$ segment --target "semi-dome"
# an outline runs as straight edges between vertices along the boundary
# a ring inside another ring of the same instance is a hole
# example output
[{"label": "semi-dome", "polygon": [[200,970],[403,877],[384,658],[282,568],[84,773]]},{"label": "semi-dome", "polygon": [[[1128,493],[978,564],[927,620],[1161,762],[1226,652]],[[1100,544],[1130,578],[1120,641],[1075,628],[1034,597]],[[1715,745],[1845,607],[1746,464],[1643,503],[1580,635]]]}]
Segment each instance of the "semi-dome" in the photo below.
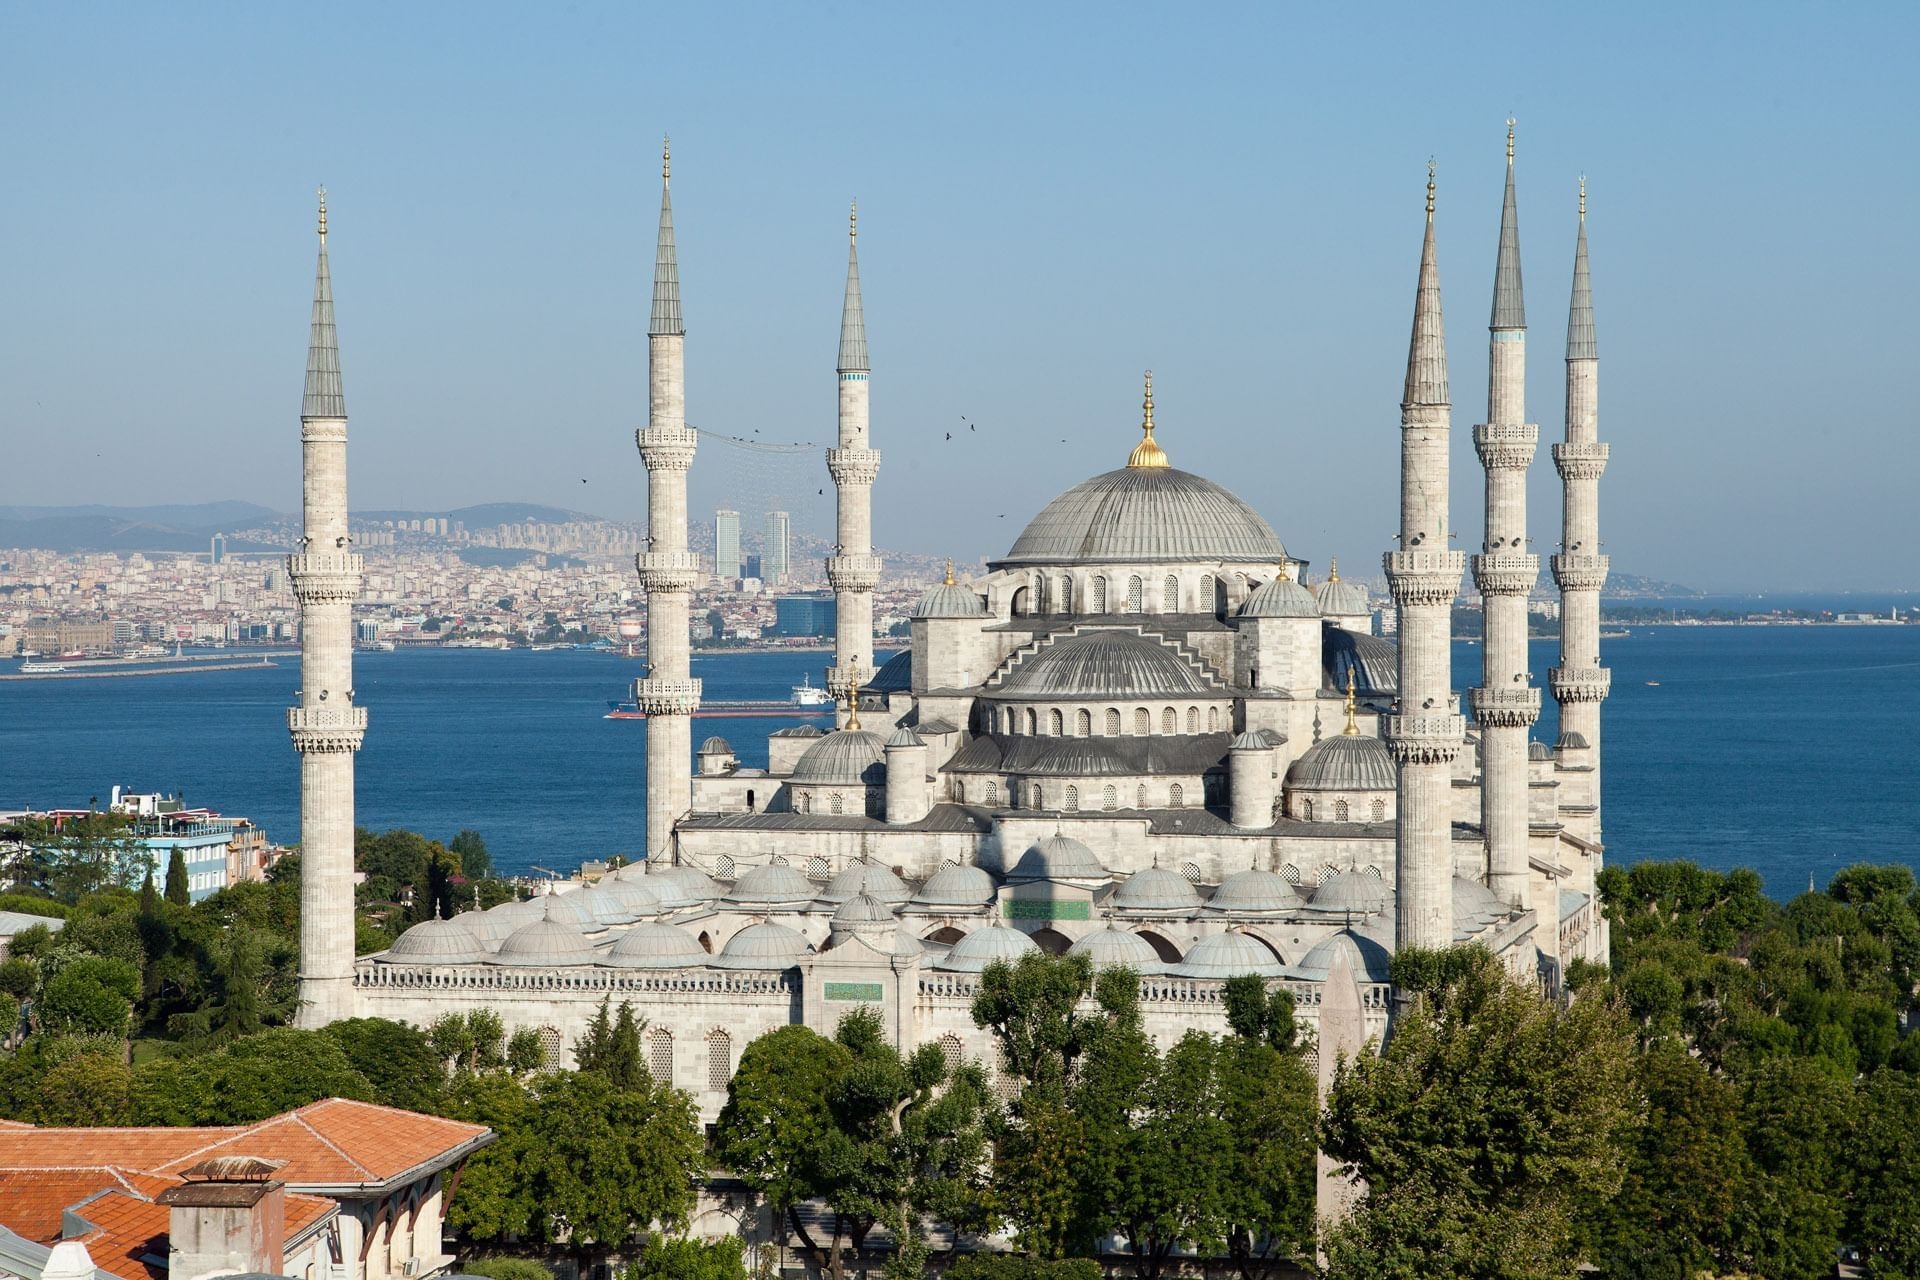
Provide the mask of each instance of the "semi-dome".
[{"label": "semi-dome", "polygon": [[478,962],[487,958],[488,953],[479,939],[457,920],[429,919],[413,926],[402,933],[390,949],[375,958],[385,962],[420,964],[461,964]]},{"label": "semi-dome", "polygon": [[1023,932],[1000,925],[990,925],[969,932],[938,961],[935,967],[951,971],[979,973],[996,961],[1014,962],[1021,954],[1038,950],[1037,944]]},{"label": "semi-dome", "polygon": [[795,763],[790,782],[803,785],[882,785],[885,779],[884,758],[885,739],[873,731],[849,728],[828,734],[806,750]]},{"label": "semi-dome", "polygon": [[1183,655],[1171,645],[1135,630],[1089,628],[1042,643],[1038,651],[1008,667],[989,688],[995,693],[1023,698],[1058,699],[1204,695],[1217,696],[1219,690],[1197,660]]},{"label": "semi-dome", "polygon": [[916,905],[934,907],[976,908],[992,900],[997,890],[993,880],[986,871],[972,864],[951,864],[940,867],[923,884],[912,900]]},{"label": "semi-dome", "polygon": [[1456,875],[1452,880],[1452,900],[1455,940],[1460,941],[1472,936],[1488,925],[1509,915],[1512,909],[1500,900],[1487,886],[1478,881]]},{"label": "semi-dome", "polygon": [[1201,901],[1199,893],[1188,879],[1179,872],[1154,866],[1136,872],[1118,886],[1113,897],[1113,906],[1122,911],[1190,911],[1198,908]]},{"label": "semi-dome", "polygon": [[1087,955],[1096,968],[1123,966],[1141,974],[1158,974],[1166,968],[1153,946],[1137,934],[1117,929],[1110,924],[1107,928],[1094,931],[1072,944],[1068,954]]},{"label": "semi-dome", "polygon": [[1009,874],[1009,880],[1016,882],[1053,881],[1103,881],[1109,879],[1109,873],[1089,847],[1079,841],[1057,832],[1032,845],[1022,854]]},{"label": "semi-dome", "polygon": [[497,964],[522,967],[541,967],[592,964],[596,957],[596,947],[579,929],[562,918],[567,913],[560,905],[568,895],[546,895],[546,916],[520,927],[504,941],[492,959]]},{"label": "semi-dome", "polygon": [[1267,914],[1294,911],[1303,905],[1293,885],[1283,877],[1271,871],[1255,868],[1231,874],[1224,878],[1205,905],[1210,911],[1243,914]]},{"label": "semi-dome", "polygon": [[816,889],[798,870],[788,864],[770,863],[754,867],[743,873],[725,899],[730,905],[747,908],[800,910],[810,904],[816,896]]},{"label": "semi-dome", "polygon": [[806,940],[800,933],[786,926],[770,922],[762,922],[749,926],[733,936],[710,963],[722,968],[783,970],[795,966],[809,950]]},{"label": "semi-dome", "polygon": [[1241,751],[1268,750],[1279,744],[1273,741],[1268,730],[1248,730],[1235,735],[1229,744],[1230,750]]},{"label": "semi-dome", "polygon": [[1386,744],[1379,737],[1357,733],[1341,733],[1323,739],[1308,749],[1288,770],[1285,783],[1289,789],[1348,791],[1394,791],[1397,784],[1395,765]]},{"label": "semi-dome", "polygon": [[695,938],[676,926],[659,922],[643,922],[621,935],[599,962],[603,966],[639,969],[675,969],[704,964],[710,958]]},{"label": "semi-dome", "polygon": [[1364,589],[1351,582],[1340,580],[1335,562],[1327,579],[1313,586],[1311,593],[1320,614],[1333,617],[1364,615],[1371,613],[1371,603]]},{"label": "semi-dome", "polygon": [[912,665],[912,649],[906,649],[895,654],[883,663],[864,687],[863,692],[883,694],[909,691],[911,687]]},{"label": "semi-dome", "polygon": [[1324,982],[1331,972],[1336,957],[1344,954],[1355,981],[1378,983],[1389,981],[1391,949],[1377,938],[1356,930],[1344,929],[1319,943],[1297,964],[1288,971],[1289,976],[1306,981]]},{"label": "semi-dome", "polygon": [[818,896],[826,902],[844,902],[863,893],[886,903],[893,904],[905,902],[912,896],[908,886],[887,867],[867,859],[861,859],[840,870]]},{"label": "semi-dome", "polygon": [[915,607],[911,616],[918,619],[955,619],[978,618],[987,616],[986,604],[979,594],[956,582],[951,561],[948,561],[944,580],[925,593]]},{"label": "semi-dome", "polygon": [[992,568],[1113,562],[1251,562],[1271,565],[1286,556],[1283,546],[1267,522],[1240,498],[1208,479],[1167,466],[1125,467],[1092,477],[1051,501],[1025,528],[1007,555]]},{"label": "semi-dome", "polygon": [[1322,612],[1311,593],[1297,582],[1282,576],[1266,582],[1252,592],[1239,610],[1238,616],[1246,618],[1318,618]]},{"label": "semi-dome", "polygon": [[1168,967],[1167,972],[1173,976],[1210,979],[1225,979],[1249,974],[1265,977],[1282,975],[1284,968],[1271,950],[1262,943],[1243,933],[1228,932],[1207,936],[1197,941],[1180,962]]},{"label": "semi-dome", "polygon": [[1390,898],[1390,892],[1381,879],[1365,872],[1344,869],[1329,877],[1314,890],[1309,903],[1316,911],[1372,914],[1385,910]]}]

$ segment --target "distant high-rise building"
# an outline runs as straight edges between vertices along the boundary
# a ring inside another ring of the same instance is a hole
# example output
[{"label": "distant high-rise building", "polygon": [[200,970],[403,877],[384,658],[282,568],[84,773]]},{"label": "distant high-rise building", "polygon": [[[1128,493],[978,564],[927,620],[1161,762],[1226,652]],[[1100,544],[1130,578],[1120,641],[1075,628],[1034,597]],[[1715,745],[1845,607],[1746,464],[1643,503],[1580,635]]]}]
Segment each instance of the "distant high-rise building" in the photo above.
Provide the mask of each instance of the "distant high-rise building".
[{"label": "distant high-rise building", "polygon": [[216,565],[223,563],[226,553],[226,536],[222,533],[215,533],[210,540],[210,563]]},{"label": "distant high-rise building", "polygon": [[791,534],[789,513],[782,511],[769,511],[766,516],[765,541],[761,559],[762,577],[770,586],[785,582],[791,574]]},{"label": "distant high-rise building", "polygon": [[714,522],[715,544],[715,576],[725,579],[740,578],[742,567],[740,525],[739,513],[734,510],[722,509],[716,511]]}]

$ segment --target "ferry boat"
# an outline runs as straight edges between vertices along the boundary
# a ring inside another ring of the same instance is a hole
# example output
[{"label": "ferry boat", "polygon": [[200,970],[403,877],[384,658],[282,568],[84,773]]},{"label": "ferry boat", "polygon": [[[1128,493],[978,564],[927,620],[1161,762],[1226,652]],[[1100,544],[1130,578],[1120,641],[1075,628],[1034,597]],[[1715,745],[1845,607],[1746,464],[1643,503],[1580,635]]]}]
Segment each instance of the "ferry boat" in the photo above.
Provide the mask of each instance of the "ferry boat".
[{"label": "ferry boat", "polygon": [[24,662],[19,669],[20,674],[52,674],[64,672],[68,669],[64,664],[56,662]]},{"label": "ferry boat", "polygon": [[[835,705],[832,695],[825,689],[811,686],[809,677],[803,677],[803,684],[791,687],[788,700],[744,700],[704,703],[694,713],[694,718],[763,718],[786,717],[811,718],[832,713]],[[605,719],[647,719],[647,713],[640,709],[634,700],[622,701],[609,701]]]}]

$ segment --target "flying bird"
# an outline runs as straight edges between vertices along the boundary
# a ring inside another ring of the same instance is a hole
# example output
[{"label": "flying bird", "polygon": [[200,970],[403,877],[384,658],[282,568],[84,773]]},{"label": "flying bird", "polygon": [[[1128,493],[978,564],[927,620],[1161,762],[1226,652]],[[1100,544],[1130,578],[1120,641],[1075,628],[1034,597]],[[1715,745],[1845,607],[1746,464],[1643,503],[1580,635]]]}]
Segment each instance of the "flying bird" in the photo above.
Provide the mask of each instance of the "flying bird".
[{"label": "flying bird", "polygon": [[951,432],[947,432],[945,435],[945,440],[950,442],[953,437]]}]

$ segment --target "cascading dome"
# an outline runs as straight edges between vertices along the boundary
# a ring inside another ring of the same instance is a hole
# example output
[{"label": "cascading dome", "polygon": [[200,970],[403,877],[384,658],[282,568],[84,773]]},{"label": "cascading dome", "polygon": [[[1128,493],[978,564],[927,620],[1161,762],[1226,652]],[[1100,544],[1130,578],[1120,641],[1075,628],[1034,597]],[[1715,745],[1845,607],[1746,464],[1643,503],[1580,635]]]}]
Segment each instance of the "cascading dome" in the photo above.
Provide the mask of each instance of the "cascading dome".
[{"label": "cascading dome", "polygon": [[1184,563],[1245,562],[1270,567],[1286,559],[1284,546],[1267,522],[1238,496],[1205,478],[1169,467],[1127,467],[1094,476],[1051,501],[1026,527],[1005,557],[989,566],[995,569],[1097,563]]}]

